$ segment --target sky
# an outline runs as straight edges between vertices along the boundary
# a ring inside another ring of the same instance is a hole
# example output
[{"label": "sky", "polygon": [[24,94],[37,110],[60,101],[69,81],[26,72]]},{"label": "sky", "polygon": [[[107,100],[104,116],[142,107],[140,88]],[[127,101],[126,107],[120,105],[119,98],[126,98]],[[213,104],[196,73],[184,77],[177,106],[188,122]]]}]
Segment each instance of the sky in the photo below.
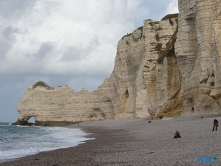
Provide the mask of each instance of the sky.
[{"label": "sky", "polygon": [[30,87],[38,81],[43,81],[50,86],[55,87],[62,85],[68,85],[77,92],[86,87],[90,91],[96,90],[103,82],[105,78],[108,78],[113,70],[117,47],[118,42],[124,34],[130,33],[134,30],[143,25],[143,21],[147,19],[158,21],[167,14],[178,13],[178,0],[61,0],[0,0],[0,107],[0,122],[14,122],[18,119],[17,103],[21,100],[26,89]]}]

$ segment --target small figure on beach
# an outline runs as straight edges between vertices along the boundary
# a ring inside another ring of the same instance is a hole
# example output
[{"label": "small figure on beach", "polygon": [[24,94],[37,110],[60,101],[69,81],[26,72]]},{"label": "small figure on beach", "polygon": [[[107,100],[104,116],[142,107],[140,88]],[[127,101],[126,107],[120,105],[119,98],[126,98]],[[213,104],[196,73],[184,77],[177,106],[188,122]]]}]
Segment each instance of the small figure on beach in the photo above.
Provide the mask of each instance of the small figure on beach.
[{"label": "small figure on beach", "polygon": [[180,134],[177,130],[175,134],[174,133],[174,138],[181,138]]},{"label": "small figure on beach", "polygon": [[194,107],[192,107],[192,114],[194,111]]},{"label": "small figure on beach", "polygon": [[217,127],[220,126],[218,124],[218,120],[216,119],[214,119],[213,127],[213,131],[212,129],[213,132],[215,128],[215,131],[217,131]]}]

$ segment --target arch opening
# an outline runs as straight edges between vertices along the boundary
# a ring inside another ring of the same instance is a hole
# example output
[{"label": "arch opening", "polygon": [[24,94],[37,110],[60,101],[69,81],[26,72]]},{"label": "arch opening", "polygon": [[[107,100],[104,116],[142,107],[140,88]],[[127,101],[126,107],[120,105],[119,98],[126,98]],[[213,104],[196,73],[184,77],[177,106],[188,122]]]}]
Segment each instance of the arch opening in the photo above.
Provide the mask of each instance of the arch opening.
[{"label": "arch opening", "polygon": [[34,117],[30,117],[28,121],[28,125],[31,125],[35,124],[35,118]]}]

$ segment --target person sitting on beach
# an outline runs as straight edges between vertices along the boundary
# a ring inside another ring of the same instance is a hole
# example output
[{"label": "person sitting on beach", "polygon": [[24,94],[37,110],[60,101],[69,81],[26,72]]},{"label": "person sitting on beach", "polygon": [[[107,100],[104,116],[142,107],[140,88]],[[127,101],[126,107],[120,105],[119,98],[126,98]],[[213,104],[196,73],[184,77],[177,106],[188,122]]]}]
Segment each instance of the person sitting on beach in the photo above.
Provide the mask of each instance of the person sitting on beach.
[{"label": "person sitting on beach", "polygon": [[214,131],[214,128],[216,132],[217,130],[218,124],[218,120],[216,119],[214,119],[213,130],[211,131]]},{"label": "person sitting on beach", "polygon": [[181,138],[180,134],[177,130],[175,134],[174,133],[174,138]]}]

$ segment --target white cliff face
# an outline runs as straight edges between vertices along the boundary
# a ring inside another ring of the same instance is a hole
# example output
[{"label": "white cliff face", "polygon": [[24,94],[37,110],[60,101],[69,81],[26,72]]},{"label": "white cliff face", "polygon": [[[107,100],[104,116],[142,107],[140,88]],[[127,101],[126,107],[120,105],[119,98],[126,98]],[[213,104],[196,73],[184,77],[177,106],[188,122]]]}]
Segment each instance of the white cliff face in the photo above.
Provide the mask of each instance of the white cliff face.
[{"label": "white cliff face", "polygon": [[101,95],[100,93],[95,91],[90,93],[86,89],[82,89],[79,93],[74,92],[74,90],[67,86],[61,86],[56,88],[52,88],[48,86],[42,82],[38,82],[30,88],[25,92],[24,97],[18,104],[19,118],[17,123],[26,123],[30,117],[34,117],[37,124],[41,125],[60,124],[57,122],[76,122],[92,120],[100,120],[113,117],[113,113],[112,108],[111,101],[104,97],[100,97]]},{"label": "white cliff face", "polygon": [[42,82],[38,82],[26,91],[22,100],[18,104],[19,117],[16,124],[25,124],[30,117],[34,117],[37,125],[46,125],[55,124],[59,122],[74,122],[96,120],[100,120],[108,118],[142,118],[157,117],[171,115],[180,115],[182,107],[182,100],[178,97],[180,93],[181,81],[181,77],[174,51],[174,44],[176,40],[178,18],[177,14],[167,16],[158,22],[150,20],[144,20],[144,26],[139,28],[131,33],[122,37],[118,44],[114,70],[109,78],[105,80],[103,84],[96,91],[90,92],[83,88],[80,92],[76,92],[67,86],[52,88]]},{"label": "white cliff face", "polygon": [[118,43],[117,53],[114,70],[110,78],[106,80],[102,86],[107,92],[107,87],[109,87],[107,95],[112,102],[114,110],[114,118],[141,118],[158,117],[168,115],[181,115],[182,100],[178,100],[181,84],[181,74],[178,68],[177,61],[174,52],[174,42],[176,41],[177,25],[177,20],[178,14],[173,15],[169,15],[161,20],[160,22],[156,22],[149,20],[144,21],[144,26],[139,28],[132,33],[124,36]]},{"label": "white cliff face", "polygon": [[[179,68],[182,74],[182,78],[181,95],[184,101],[182,114],[185,115],[208,114],[217,113],[221,113],[221,109],[220,108],[221,102],[220,98],[221,94],[221,76],[220,74],[221,70],[220,57],[221,49],[220,40],[219,36],[221,32],[221,18],[220,14],[221,8],[221,0],[212,0],[214,1],[206,0],[202,1],[198,0],[179,0],[179,7],[180,11],[179,15],[179,19],[178,36],[175,49],[176,55],[178,62]],[[195,109],[192,112],[192,106]]]},{"label": "white cliff face", "polygon": [[42,82],[38,82],[26,91],[23,98],[18,104],[19,117],[16,124],[22,124],[26,123],[30,117],[34,117],[38,125],[46,125],[59,122],[74,122],[94,120],[100,120],[108,118],[160,118],[166,116],[186,116],[202,114],[212,114],[221,113],[221,64],[220,60],[221,56],[221,0],[179,0],[179,19],[177,14],[167,15],[161,21],[157,22],[150,20],[144,20],[144,26],[122,37],[118,44],[114,70],[111,75],[96,91],[90,92],[83,88],[80,92],[76,92],[67,86],[52,88]]}]

